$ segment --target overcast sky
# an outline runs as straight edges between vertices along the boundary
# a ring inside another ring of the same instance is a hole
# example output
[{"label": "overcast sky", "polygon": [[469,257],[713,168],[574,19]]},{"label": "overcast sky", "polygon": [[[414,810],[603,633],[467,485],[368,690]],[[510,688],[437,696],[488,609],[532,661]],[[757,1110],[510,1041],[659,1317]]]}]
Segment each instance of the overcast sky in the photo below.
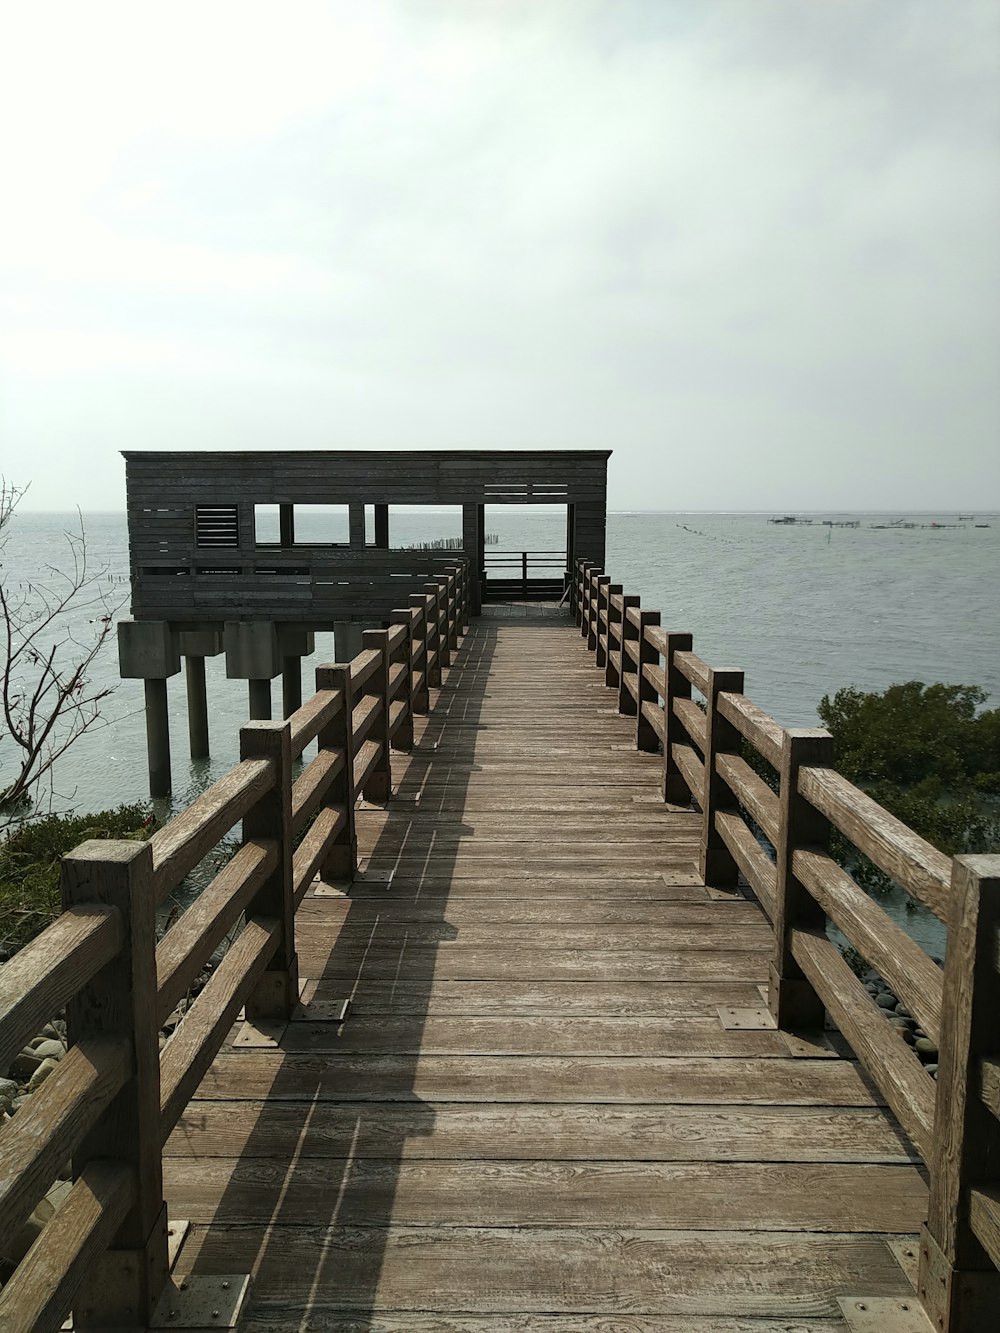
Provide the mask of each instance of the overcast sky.
[{"label": "overcast sky", "polygon": [[1000,4],[988,0],[330,0],[141,3],[3,4],[0,98],[4,203],[0,209],[0,472],[32,485],[25,509],[124,507],[123,449],[463,447],[612,448],[609,503],[616,508],[1000,508]]}]

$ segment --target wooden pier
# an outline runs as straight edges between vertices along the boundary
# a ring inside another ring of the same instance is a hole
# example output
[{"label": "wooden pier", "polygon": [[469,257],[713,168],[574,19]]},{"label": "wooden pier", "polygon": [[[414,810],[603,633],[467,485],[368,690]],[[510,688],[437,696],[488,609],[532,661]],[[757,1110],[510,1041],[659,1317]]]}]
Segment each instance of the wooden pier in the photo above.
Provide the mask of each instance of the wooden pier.
[{"label": "wooden pier", "polygon": [[[165,1190],[173,1212],[195,1224],[184,1257],[195,1271],[255,1272],[252,1328],[334,1328],[453,1329],[539,1327],[607,1329],[627,1315],[642,1329],[684,1314],[683,1328],[717,1328],[712,1319],[825,1320],[840,1328],[836,1294],[913,1294],[886,1240],[918,1231],[926,1212],[926,1188],[911,1152],[856,1065],[818,1040],[804,1043],[772,1029],[727,1026],[719,1013],[760,1012],[774,937],[760,908],[739,895],[710,896],[696,873],[701,818],[662,805],[660,760],[634,750],[634,726],[614,711],[569,615],[562,619],[480,618],[466,638],[404,765],[395,763],[396,798],[385,809],[358,812],[359,855],[367,870],[346,899],[306,895],[296,929],[304,1001],[275,1049],[228,1049],[219,1057],[166,1147]],[[331,1020],[349,996],[352,1013],[342,1026]]]},{"label": "wooden pier", "polygon": [[[470,621],[461,573],[367,642],[354,663],[320,670],[317,694],[287,722],[250,725],[239,769],[137,853],[159,898],[242,816],[244,848],[155,950],[153,1010],[169,1007],[242,911],[247,925],[160,1055],[156,1129],[142,1132],[143,1079],[111,1076],[88,1030],[97,1001],[69,1008],[104,1097],[132,1097],[138,1132],[98,1140],[102,1159],[121,1154],[124,1173],[108,1183],[72,1135],[56,1075],[45,1085],[57,1146],[38,1148],[26,1172],[17,1116],[0,1137],[0,1202],[22,1212],[47,1167],[72,1145],[79,1171],[66,1228],[0,1292],[0,1327],[55,1328],[70,1303],[80,1328],[100,1327],[92,1257],[123,1227],[102,1263],[163,1265],[166,1217],[191,1224],[170,1276],[137,1292],[159,1303],[157,1327],[185,1327],[185,1290],[252,1281],[239,1326],[268,1333],[658,1333],[982,1332],[995,1326],[1000,1063],[990,1015],[997,990],[997,858],[962,858],[953,866],[823,765],[822,737],[785,732],[744,697],[739,673],[714,671],[597,570],[579,567],[573,607],[498,607]],[[815,834],[818,805],[952,921],[947,973],[916,963],[878,908],[853,899]],[[932,1081],[825,939],[820,901],[941,1039],[941,1083]],[[0,1011],[0,1047],[88,977],[57,966],[52,935],[25,960]],[[67,868],[67,903],[124,902],[102,892],[97,843]],[[777,794],[737,754],[741,735],[777,763]],[[776,847],[773,861],[743,823],[748,810]],[[317,753],[293,781],[291,760],[316,739]],[[852,1044],[821,1019],[832,1012]]]}]

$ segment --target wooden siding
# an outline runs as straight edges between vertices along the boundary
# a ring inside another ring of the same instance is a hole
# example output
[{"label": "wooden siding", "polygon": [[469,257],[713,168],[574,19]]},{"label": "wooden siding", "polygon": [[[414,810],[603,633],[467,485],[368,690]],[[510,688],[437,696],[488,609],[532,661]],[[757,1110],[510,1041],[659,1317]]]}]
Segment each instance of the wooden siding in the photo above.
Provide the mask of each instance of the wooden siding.
[{"label": "wooden siding", "polygon": [[[131,452],[125,453],[133,616],[189,623],[261,618],[322,626],[351,617],[381,620],[428,576],[465,554],[477,578],[482,568],[482,506],[488,504],[567,504],[575,515],[572,549],[578,557],[601,563],[605,553],[607,451],[433,451]],[[434,564],[420,554],[394,552],[364,545],[364,505],[463,505],[464,550],[445,552]],[[254,527],[254,505],[347,505],[350,540],[342,545],[256,545]],[[197,545],[197,510],[236,508],[238,541],[233,547]],[[394,589],[379,584],[386,574],[394,577]],[[404,589],[403,574],[414,575]]]}]

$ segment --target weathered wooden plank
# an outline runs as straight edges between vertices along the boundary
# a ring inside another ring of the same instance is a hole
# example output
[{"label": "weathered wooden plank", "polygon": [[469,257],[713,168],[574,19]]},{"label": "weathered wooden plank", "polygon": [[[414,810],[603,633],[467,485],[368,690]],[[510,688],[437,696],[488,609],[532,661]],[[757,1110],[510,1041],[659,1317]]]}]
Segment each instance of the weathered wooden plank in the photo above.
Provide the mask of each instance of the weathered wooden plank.
[{"label": "weathered wooden plank", "polygon": [[353,1159],[311,1158],[302,1163],[252,1158],[203,1158],[197,1172],[188,1173],[168,1160],[164,1183],[175,1209],[193,1221],[241,1222],[271,1217],[277,1200],[298,1225],[312,1226],[329,1219],[331,1198],[337,1198],[337,1225],[395,1224],[433,1226],[586,1226],[597,1216],[608,1227],[654,1227],[660,1230],[834,1232],[857,1230],[915,1232],[926,1216],[927,1189],[915,1167],[832,1163],[696,1163],[564,1161],[365,1160],[361,1126]]},{"label": "weathered wooden plank", "polygon": [[[531,871],[522,868],[476,869],[475,864],[445,869],[430,862],[426,869],[396,867],[391,881],[391,896],[409,895],[429,900],[436,895],[454,900],[460,897],[519,896],[529,900],[543,894],[547,897],[591,901],[597,898],[657,901],[704,901],[707,896],[694,871],[687,867],[643,868],[623,867],[620,877],[614,877],[606,870],[591,870],[590,874],[572,867],[550,866]],[[385,900],[390,893],[385,883],[359,878],[350,885],[351,901]]]},{"label": "weathered wooden plank", "polygon": [[527,1015],[393,1018],[383,1015],[367,1018],[352,1015],[347,1024],[320,1020],[290,1024],[280,1042],[281,1049],[289,1052],[370,1054],[566,1056],[754,1056],[758,1058],[788,1058],[788,1047],[782,1035],[774,1030],[723,1030],[716,1017],[590,1017],[561,1015],[557,1024],[548,1015]]},{"label": "weathered wooden plank", "polygon": [[[394,1309],[356,1315],[330,1309],[324,1300],[310,1305],[313,1320],[320,1319],[323,1333],[525,1333],[525,1313],[495,1312],[483,1317],[444,1311],[417,1312]],[[787,1317],[777,1319],[671,1314],[668,1333],[848,1333],[848,1326],[839,1318],[810,1317],[808,1329],[800,1323],[790,1325]],[[532,1333],[667,1333],[662,1317],[629,1313],[610,1316],[577,1312],[569,1316],[534,1313],[530,1316]],[[256,1313],[252,1306],[242,1327],[268,1333],[301,1333],[302,1325],[300,1304],[269,1300]]]},{"label": "weathered wooden plank", "polygon": [[257,1099],[266,1096],[279,1100],[311,1098],[357,1102],[410,1100],[415,1096],[427,1101],[647,1102],[651,1103],[870,1106],[883,1103],[851,1062],[834,1060],[782,1059],[625,1058],[563,1057],[360,1056],[247,1050],[220,1053],[198,1089],[198,1097],[214,1099]]},{"label": "weathered wooden plank", "polygon": [[837,1295],[912,1295],[912,1288],[883,1240],[866,1235],[700,1232],[592,1228],[534,1228],[282,1227],[218,1225],[209,1236],[203,1227],[194,1228],[185,1245],[184,1262],[202,1271],[244,1271],[251,1263],[256,1280],[254,1304],[260,1314],[268,1301],[309,1294],[312,1316],[317,1317],[317,1286],[323,1291],[321,1309],[451,1310],[483,1315],[505,1310],[526,1314],[583,1311],[592,1314],[712,1314],[807,1319],[837,1315]]},{"label": "weathered wooden plank", "polygon": [[[453,948],[474,949],[510,948],[522,951],[599,948],[603,952],[626,950],[631,953],[689,949],[740,951],[771,951],[774,935],[759,913],[756,923],[737,920],[730,924],[672,924],[659,927],[652,924],[594,926],[563,923],[548,925],[501,925],[497,923],[467,924],[459,928],[449,922],[432,923],[396,922],[388,912],[356,924],[350,916],[340,928],[335,940],[337,949],[374,948],[392,950],[404,944],[408,950],[433,947],[450,952]],[[313,937],[319,934],[323,942],[334,943],[329,924],[304,915],[299,921],[297,933],[303,949],[318,943]]]},{"label": "weathered wooden plank", "polygon": [[299,909],[298,921],[322,920],[330,930],[346,920],[353,926],[378,921],[395,928],[403,923],[439,924],[441,931],[487,925],[522,927],[572,922],[576,928],[585,924],[629,927],[656,926],[668,929],[676,926],[761,924],[760,907],[741,899],[711,901],[706,895],[697,900],[649,900],[639,897],[605,901],[599,896],[572,899],[505,896],[484,899],[453,893],[445,900],[393,896],[390,890],[377,900],[345,898],[339,902],[325,899],[306,898]]},{"label": "weathered wooden plank", "polygon": [[597,950],[534,949],[517,956],[508,948],[466,948],[460,945],[443,948],[336,949],[319,933],[310,933],[304,926],[298,933],[300,974],[304,977],[326,977],[415,980],[432,977],[455,980],[532,980],[541,976],[552,980],[605,981],[766,981],[771,949],[728,951],[698,948],[652,951],[635,954],[628,950],[605,952]]},{"label": "weathered wooden plank", "polygon": [[347,1157],[448,1160],[570,1160],[649,1161],[905,1163],[918,1159],[880,1108],[759,1106],[709,1107],[590,1104],[389,1103],[364,1105],[318,1102],[306,1116],[295,1102],[196,1100],[188,1107],[166,1145],[165,1155],[180,1159],[246,1155],[285,1162],[298,1158]]},{"label": "weathered wooden plank", "polygon": [[[755,982],[620,982],[529,980],[515,983],[491,981],[451,981],[438,979],[378,981],[362,977],[351,991],[353,1019],[373,1015],[479,1015],[488,1016],[543,1015],[554,1021],[564,1016],[676,1018],[703,1017],[718,1019],[718,1008],[750,1008],[759,1006],[760,996]],[[296,1018],[303,1021],[332,1021],[346,994],[342,979],[303,981]]]}]

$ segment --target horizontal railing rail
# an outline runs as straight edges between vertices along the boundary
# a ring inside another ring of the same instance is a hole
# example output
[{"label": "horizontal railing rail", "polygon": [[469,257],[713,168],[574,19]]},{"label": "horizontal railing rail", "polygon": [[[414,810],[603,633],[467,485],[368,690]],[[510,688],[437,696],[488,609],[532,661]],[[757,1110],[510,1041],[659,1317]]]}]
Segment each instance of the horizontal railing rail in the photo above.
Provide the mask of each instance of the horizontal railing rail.
[{"label": "horizontal railing rail", "polygon": [[[572,602],[580,630],[624,716],[635,717],[635,747],[663,755],[663,801],[697,809],[702,821],[699,868],[706,886],[735,890],[741,876],[755,893],[775,932],[767,1002],[778,1025],[788,1031],[820,1029],[828,1012],[926,1162],[931,1177],[930,1215],[921,1251],[921,1295],[941,1333],[971,1333],[992,1326],[975,1311],[1000,1309],[1000,1045],[995,1024],[1000,1000],[1000,857],[946,857],[836,771],[830,734],[819,730],[785,728],[745,696],[742,671],[712,666],[694,654],[691,635],[663,629],[658,612],[650,612],[593,564],[576,562]],[[831,852],[832,829],[949,927],[944,971],[863,889]],[[832,924],[903,1006],[903,1019],[879,1006],[827,933]],[[938,1055],[937,1082],[900,1031],[909,1020]]]},{"label": "horizontal railing rail", "polygon": [[[71,1158],[74,1183],[0,1293],[0,1327],[7,1333],[57,1330],[72,1309],[75,1329],[150,1323],[168,1272],[167,1212],[162,1183],[162,1148],[241,1010],[249,1021],[286,1021],[299,1000],[294,911],[317,876],[348,883],[358,869],[354,814],[357,800],[385,802],[391,795],[391,751],[412,748],[414,716],[428,711],[430,696],[470,620],[468,562],[453,561],[391,618],[389,628],[364,632],[362,651],[349,663],[317,667],[315,695],[284,722],[252,722],[240,730],[240,763],[146,842],[88,841],[63,859],[63,913],[0,970],[0,1067],[5,1069],[27,1040],[65,1009],[68,1053],[0,1133],[0,1246],[15,1237]],[[222,851],[229,859],[156,941],[156,911],[207,856]],[[229,944],[198,995],[191,997],[200,977],[226,940]],[[313,742],[317,752],[293,778],[293,764]],[[235,853],[225,840],[242,824]],[[160,1050],[160,1029],[174,1029]]]}]

